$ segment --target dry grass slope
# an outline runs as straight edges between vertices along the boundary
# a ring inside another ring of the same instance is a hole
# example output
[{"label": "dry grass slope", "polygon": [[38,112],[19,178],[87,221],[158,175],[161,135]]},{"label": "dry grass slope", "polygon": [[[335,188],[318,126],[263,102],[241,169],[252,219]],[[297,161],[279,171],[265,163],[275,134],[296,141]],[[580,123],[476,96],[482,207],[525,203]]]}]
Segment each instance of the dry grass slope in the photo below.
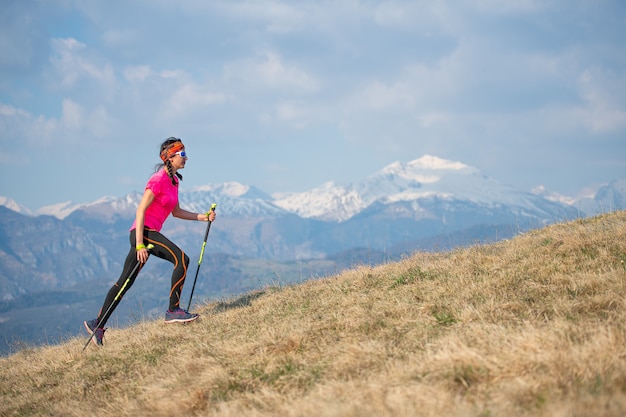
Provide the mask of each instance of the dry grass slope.
[{"label": "dry grass slope", "polygon": [[419,253],[400,262],[373,267],[360,267],[338,275],[286,288],[272,288],[228,302],[205,304],[201,322],[177,326],[145,321],[129,329],[108,329],[105,348],[81,351],[85,338],[72,340],[62,345],[23,350],[0,361],[0,416],[320,416],[324,417],[399,416],[626,416],[626,286],[626,211],[547,227],[504,242],[433,254]]}]

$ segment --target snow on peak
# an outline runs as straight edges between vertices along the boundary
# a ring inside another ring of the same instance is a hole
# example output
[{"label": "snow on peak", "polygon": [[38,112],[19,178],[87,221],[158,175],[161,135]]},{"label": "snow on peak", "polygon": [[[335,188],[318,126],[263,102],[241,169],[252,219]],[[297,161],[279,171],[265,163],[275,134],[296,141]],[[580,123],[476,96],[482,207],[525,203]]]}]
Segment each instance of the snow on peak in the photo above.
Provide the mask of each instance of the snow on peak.
[{"label": "snow on peak", "polygon": [[359,193],[352,189],[336,185],[333,181],[329,181],[307,192],[276,195],[275,205],[283,209],[297,214],[301,216],[310,218],[323,217],[327,220],[341,221],[349,218],[360,211],[364,206],[363,202]]},{"label": "snow on peak", "polygon": [[183,191],[186,192],[210,192],[219,193],[231,197],[241,197],[245,195],[251,191],[252,187],[235,181],[228,182],[217,184],[210,184],[194,187],[189,191]]},{"label": "snow on peak", "polygon": [[345,221],[377,201],[386,204],[403,201],[437,198],[447,200],[454,199],[489,205],[516,204],[526,204],[525,199],[516,191],[482,174],[478,169],[459,162],[447,160],[430,155],[426,155],[405,164],[395,162],[361,181],[343,186],[329,182],[307,192],[285,195],[275,201],[276,205],[306,218],[317,218],[329,221]]},{"label": "snow on peak", "polygon": [[223,184],[223,190],[224,194],[235,197],[241,196],[247,193],[250,189],[250,187],[237,182],[228,182]]},{"label": "snow on peak", "polygon": [[556,192],[548,191],[544,185],[538,185],[531,190],[532,194],[546,199],[550,201],[555,202],[561,203],[567,205],[572,205],[576,203],[576,199],[571,197],[560,194]]},{"label": "snow on peak", "polygon": [[75,204],[71,201],[68,201],[60,203],[46,206],[42,207],[36,211],[37,215],[48,215],[56,217],[62,219],[66,217],[79,207],[82,205],[78,204]]},{"label": "snow on peak", "polygon": [[439,182],[445,174],[462,173],[469,174],[477,171],[471,167],[460,162],[452,161],[429,155],[426,155],[422,157],[411,161],[405,164],[399,162],[395,162],[387,166],[380,171],[380,174],[388,176],[390,175],[426,184]]},{"label": "snow on peak", "polygon": [[198,186],[192,188],[187,192],[212,192],[220,190],[230,195],[236,196],[241,195],[246,193],[249,187],[241,184],[237,182],[224,182],[226,183],[214,184],[209,184]]},{"label": "snow on peak", "polygon": [[0,206],[3,206],[13,211],[23,214],[28,215],[32,215],[31,211],[25,207],[19,204],[11,198],[0,196]]},{"label": "snow on peak", "polygon": [[129,210],[134,211],[138,204],[141,196],[137,194],[130,194],[123,198],[119,198],[112,196],[105,196],[91,202],[77,204],[69,201],[42,207],[36,211],[36,215],[50,215],[62,220],[77,210],[92,209],[99,212],[102,212],[105,217],[117,212],[125,211]]},{"label": "snow on peak", "polygon": [[393,202],[438,196],[445,198],[456,195],[460,190],[451,186],[461,180],[461,189],[467,188],[467,184],[475,181],[477,170],[459,162],[451,161],[428,155],[404,164],[397,162],[392,163],[372,175],[361,181],[343,186],[330,181],[307,192],[281,195],[275,195],[277,206],[307,218],[317,218],[340,222],[348,219],[377,201]]},{"label": "snow on peak", "polygon": [[462,170],[470,167],[458,161],[453,161],[440,158],[435,156],[429,155],[425,155],[407,163],[407,168],[412,169],[440,170]]},{"label": "snow on peak", "polygon": [[403,166],[399,161],[395,161],[382,169],[381,172],[385,174],[397,174],[404,171],[404,167]]},{"label": "snow on peak", "polygon": [[245,200],[249,201],[256,200],[261,200],[268,201],[272,200],[271,196],[260,190],[254,186],[245,185],[234,181],[217,184],[211,184],[195,187],[188,191],[181,190],[180,195],[183,200],[195,199],[199,198],[204,199],[228,199],[233,201],[238,200]]}]

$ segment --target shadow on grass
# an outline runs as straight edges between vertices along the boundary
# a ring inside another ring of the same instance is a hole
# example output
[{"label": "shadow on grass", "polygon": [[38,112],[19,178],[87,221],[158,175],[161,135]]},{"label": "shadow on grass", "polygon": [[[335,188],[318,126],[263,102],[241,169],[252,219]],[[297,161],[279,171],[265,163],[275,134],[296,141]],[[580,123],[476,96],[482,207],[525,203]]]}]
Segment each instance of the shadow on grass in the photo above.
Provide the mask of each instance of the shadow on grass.
[{"label": "shadow on grass", "polygon": [[250,306],[252,301],[262,296],[266,292],[263,290],[255,291],[241,296],[236,299],[218,302],[213,309],[214,312],[221,312],[236,308],[245,307]]}]

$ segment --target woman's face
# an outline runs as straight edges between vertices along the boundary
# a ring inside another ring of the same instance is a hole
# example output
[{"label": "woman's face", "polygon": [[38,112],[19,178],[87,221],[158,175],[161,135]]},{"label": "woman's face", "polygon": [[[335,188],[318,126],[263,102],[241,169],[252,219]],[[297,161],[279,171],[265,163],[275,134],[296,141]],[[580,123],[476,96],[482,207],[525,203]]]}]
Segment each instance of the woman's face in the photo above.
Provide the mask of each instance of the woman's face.
[{"label": "woman's face", "polygon": [[178,170],[184,168],[185,165],[188,158],[186,154],[185,148],[183,148],[183,149],[175,153],[170,159],[172,166]]}]

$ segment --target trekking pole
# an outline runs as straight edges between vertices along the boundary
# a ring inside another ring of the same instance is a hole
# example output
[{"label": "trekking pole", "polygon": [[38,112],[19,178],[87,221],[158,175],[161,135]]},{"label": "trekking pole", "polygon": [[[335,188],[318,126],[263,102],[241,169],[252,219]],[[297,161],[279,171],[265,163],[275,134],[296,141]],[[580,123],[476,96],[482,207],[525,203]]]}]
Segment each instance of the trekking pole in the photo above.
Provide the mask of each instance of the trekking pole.
[{"label": "trekking pole", "polygon": [[[91,335],[84,346],[82,351],[84,351],[91,341],[95,334],[97,330],[108,317],[109,315],[113,313],[114,308],[121,299],[123,293],[129,282],[131,278],[138,270],[141,267],[142,263],[138,262],[136,266],[132,270],[116,295],[113,301],[109,306],[104,314],[100,316],[100,320],[98,322]],[[146,247],[149,253],[154,246],[153,244],[148,244]]]},{"label": "trekking pole", "polygon": [[[211,225],[212,222],[209,220],[205,234],[200,254],[197,268],[192,288],[187,309],[189,311],[195,287],[198,274],[203,257]],[[209,212],[205,214],[209,215],[211,211],[215,211],[217,204],[213,203]]]}]

